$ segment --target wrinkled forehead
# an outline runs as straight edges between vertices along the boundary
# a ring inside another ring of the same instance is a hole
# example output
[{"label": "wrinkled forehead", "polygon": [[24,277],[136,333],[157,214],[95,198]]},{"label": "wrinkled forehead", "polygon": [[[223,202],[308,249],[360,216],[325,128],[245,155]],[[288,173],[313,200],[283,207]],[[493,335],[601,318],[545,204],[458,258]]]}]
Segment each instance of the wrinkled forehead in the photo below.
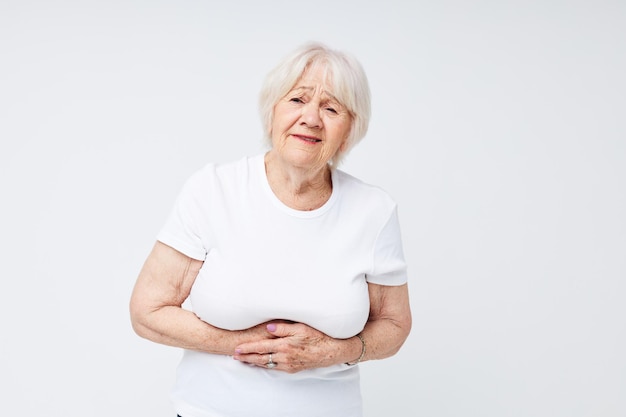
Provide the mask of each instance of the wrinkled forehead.
[{"label": "wrinkled forehead", "polygon": [[316,83],[312,82],[308,82],[308,79],[303,79],[294,86],[287,95],[298,95],[303,94],[312,96],[318,93],[320,94],[321,99],[332,102],[339,106],[344,107],[340,100],[335,97],[332,92],[324,86],[321,86]]}]

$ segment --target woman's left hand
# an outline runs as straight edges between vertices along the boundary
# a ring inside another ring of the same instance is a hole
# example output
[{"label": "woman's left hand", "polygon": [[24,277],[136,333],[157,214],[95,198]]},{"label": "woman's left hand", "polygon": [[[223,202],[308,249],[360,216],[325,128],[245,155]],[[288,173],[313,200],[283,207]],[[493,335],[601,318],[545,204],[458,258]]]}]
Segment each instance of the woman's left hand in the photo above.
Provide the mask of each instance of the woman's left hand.
[{"label": "woman's left hand", "polygon": [[233,358],[242,362],[261,367],[293,373],[308,369],[325,367],[344,362],[341,358],[352,348],[347,340],[333,338],[311,327],[301,323],[273,322],[267,322],[266,329],[275,338],[240,344],[236,349]]}]

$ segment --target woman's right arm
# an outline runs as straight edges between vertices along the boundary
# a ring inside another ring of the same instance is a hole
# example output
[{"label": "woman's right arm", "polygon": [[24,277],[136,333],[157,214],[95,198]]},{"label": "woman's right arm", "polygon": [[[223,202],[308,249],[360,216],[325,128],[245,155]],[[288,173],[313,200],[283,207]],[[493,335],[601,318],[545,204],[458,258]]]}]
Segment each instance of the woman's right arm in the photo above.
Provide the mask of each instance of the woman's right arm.
[{"label": "woman's right arm", "polygon": [[132,327],[139,336],[161,344],[217,354],[232,355],[236,347],[243,342],[271,337],[266,330],[264,325],[241,331],[230,331],[214,327],[201,320],[193,313],[181,307],[189,294],[203,262],[193,259],[162,243],[157,240],[140,273],[131,296],[130,307]]}]

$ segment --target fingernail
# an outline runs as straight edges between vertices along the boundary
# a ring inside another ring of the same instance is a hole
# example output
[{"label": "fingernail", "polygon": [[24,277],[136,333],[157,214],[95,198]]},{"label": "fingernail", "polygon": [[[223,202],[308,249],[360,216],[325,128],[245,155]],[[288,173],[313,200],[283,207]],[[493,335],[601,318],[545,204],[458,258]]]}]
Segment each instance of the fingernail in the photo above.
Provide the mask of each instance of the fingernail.
[{"label": "fingernail", "polygon": [[272,332],[276,331],[276,324],[268,324],[266,327],[268,331]]},{"label": "fingernail", "polygon": [[238,354],[242,353],[242,350],[238,348],[236,350],[235,348],[235,353]]}]

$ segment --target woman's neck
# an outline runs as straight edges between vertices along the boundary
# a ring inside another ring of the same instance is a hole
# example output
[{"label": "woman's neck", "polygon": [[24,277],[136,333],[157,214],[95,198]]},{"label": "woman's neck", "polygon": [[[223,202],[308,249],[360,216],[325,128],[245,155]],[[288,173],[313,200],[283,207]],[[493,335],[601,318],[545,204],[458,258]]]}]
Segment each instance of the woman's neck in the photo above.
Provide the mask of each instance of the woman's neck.
[{"label": "woman's neck", "polygon": [[281,163],[279,159],[274,157],[271,151],[265,155],[265,169],[268,182],[272,190],[279,200],[289,207],[298,210],[307,211],[314,210],[323,206],[330,197],[332,193],[332,188],[331,171],[328,165],[315,169],[301,169],[285,163]]}]

